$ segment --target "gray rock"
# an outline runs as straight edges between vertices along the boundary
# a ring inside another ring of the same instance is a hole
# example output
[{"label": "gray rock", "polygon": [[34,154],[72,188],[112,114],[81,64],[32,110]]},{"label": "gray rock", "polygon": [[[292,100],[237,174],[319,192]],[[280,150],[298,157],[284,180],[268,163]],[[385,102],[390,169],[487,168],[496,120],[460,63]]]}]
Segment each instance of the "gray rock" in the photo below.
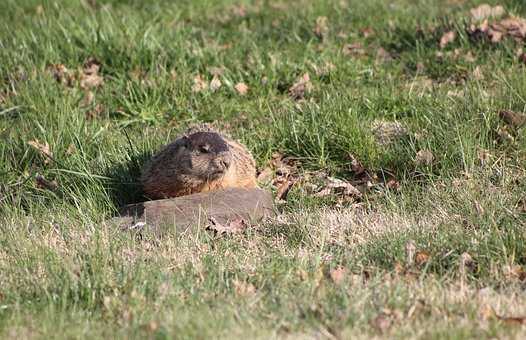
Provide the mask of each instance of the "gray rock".
[{"label": "gray rock", "polygon": [[247,189],[234,188],[190,195],[167,199],[148,201],[123,207],[118,216],[107,222],[124,230],[146,232],[161,235],[165,233],[176,233],[191,232],[207,225],[211,219],[220,223],[227,223],[236,219],[242,219],[249,222],[255,222],[265,218],[275,216],[275,210],[271,193],[261,189]]}]

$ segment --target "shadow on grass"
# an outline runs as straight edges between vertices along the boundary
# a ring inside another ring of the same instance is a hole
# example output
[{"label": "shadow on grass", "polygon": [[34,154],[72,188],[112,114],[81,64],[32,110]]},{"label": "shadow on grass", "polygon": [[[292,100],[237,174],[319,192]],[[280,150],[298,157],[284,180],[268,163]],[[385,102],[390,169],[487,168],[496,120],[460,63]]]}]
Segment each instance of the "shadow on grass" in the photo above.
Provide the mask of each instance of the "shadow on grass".
[{"label": "shadow on grass", "polygon": [[107,183],[108,192],[115,208],[119,209],[126,205],[142,202],[148,200],[144,197],[142,188],[139,180],[142,168],[147,161],[151,158],[152,154],[151,152],[143,152],[130,155],[130,159],[126,162],[118,164],[108,169],[104,176],[112,179]]}]

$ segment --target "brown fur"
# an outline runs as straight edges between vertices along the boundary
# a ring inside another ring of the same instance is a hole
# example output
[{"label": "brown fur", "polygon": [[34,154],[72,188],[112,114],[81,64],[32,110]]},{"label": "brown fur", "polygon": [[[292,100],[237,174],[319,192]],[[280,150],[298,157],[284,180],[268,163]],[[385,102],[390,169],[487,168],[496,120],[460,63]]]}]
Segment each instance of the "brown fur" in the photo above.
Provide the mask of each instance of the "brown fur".
[{"label": "brown fur", "polygon": [[153,157],[151,161],[144,167],[141,178],[145,195],[152,199],[158,199],[188,195],[195,193],[204,192],[233,187],[250,188],[256,187],[256,175],[255,162],[249,151],[244,146],[220,133],[206,127],[200,129],[194,129],[168,145]]}]

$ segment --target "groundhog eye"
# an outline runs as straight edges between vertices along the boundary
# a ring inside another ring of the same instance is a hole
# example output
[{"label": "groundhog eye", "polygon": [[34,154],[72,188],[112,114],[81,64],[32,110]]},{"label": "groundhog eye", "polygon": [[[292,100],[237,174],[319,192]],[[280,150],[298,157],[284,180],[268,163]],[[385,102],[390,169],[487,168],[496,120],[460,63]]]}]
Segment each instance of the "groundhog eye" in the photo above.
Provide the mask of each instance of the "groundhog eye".
[{"label": "groundhog eye", "polygon": [[203,153],[209,153],[210,151],[209,147],[208,145],[204,145],[200,147],[200,152]]}]

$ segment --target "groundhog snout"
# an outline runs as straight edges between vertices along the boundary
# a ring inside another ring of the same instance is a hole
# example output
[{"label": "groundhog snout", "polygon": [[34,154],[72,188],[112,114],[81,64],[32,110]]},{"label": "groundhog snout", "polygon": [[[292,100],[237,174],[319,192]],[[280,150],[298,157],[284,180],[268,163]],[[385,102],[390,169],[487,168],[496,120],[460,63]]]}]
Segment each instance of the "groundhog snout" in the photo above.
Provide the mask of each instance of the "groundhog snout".
[{"label": "groundhog snout", "polygon": [[219,169],[223,171],[227,170],[230,166],[230,161],[231,163],[230,157],[227,155],[220,155],[215,161],[215,166]]}]

